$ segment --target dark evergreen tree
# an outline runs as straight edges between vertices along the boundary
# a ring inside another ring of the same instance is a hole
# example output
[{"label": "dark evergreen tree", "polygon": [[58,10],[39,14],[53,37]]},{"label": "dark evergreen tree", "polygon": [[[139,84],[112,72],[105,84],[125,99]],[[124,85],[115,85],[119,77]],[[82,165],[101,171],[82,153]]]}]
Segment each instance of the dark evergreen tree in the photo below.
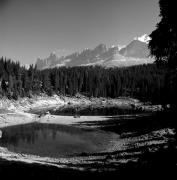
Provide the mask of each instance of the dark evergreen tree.
[{"label": "dark evergreen tree", "polygon": [[156,58],[156,60],[157,64],[161,64],[163,63],[167,65],[168,65],[168,72],[166,76],[165,84],[166,84],[164,91],[166,95],[164,93],[164,96],[168,97],[165,102],[166,103],[170,103],[172,107],[176,108],[177,106],[177,97],[176,93],[177,89],[177,41],[177,24],[175,20],[176,8],[176,2],[171,0],[169,1],[164,0],[160,0],[159,2],[160,8],[160,15],[161,19],[157,26],[156,30],[153,31],[150,36],[152,38],[149,44],[151,54]]}]

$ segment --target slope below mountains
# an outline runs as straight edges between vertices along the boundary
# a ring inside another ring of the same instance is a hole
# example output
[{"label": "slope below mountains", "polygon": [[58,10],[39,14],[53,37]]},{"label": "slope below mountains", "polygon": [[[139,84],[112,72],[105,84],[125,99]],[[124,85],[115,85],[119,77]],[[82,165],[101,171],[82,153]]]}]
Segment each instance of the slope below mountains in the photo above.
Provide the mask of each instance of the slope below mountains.
[{"label": "slope below mountains", "polygon": [[77,52],[67,56],[57,57],[55,53],[51,53],[49,57],[45,59],[37,59],[36,65],[39,70],[50,68],[65,66],[67,67],[80,66],[91,66],[99,65],[105,67],[117,67],[130,66],[134,65],[151,63],[155,60],[149,57],[150,52],[148,48],[148,44],[146,40],[148,39],[147,35],[143,36],[138,38],[136,38],[126,46],[120,49],[118,46],[113,46],[109,48],[105,46],[107,45],[101,44],[96,47],[97,48],[91,49],[86,49],[81,52]]}]

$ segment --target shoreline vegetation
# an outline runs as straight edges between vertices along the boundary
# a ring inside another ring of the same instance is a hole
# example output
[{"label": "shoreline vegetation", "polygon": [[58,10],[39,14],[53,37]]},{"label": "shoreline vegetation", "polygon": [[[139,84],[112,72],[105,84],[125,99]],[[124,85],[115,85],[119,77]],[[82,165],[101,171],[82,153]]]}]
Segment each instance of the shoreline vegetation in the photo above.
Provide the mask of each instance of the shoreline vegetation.
[{"label": "shoreline vegetation", "polygon": [[74,97],[68,96],[57,96],[59,95],[48,96],[44,94],[39,95],[41,96],[34,96],[31,98],[20,98],[17,100],[10,100],[6,98],[2,98],[0,101],[0,128],[13,125],[21,124],[38,121],[43,122],[48,122],[52,123],[52,122],[64,124],[71,124],[77,121],[84,121],[88,119],[90,121],[95,120],[105,120],[107,117],[99,116],[83,116],[79,117],[67,116],[57,116],[43,113],[40,118],[39,115],[33,114],[33,111],[42,111],[44,112],[51,109],[56,109],[62,107],[71,107],[76,108],[79,106],[85,107],[89,106],[98,107],[114,107],[140,111],[145,112],[149,112],[162,111],[163,109],[162,105],[153,105],[148,102],[145,103],[133,98],[125,97],[121,97],[113,99],[111,98],[91,98],[78,94]]}]

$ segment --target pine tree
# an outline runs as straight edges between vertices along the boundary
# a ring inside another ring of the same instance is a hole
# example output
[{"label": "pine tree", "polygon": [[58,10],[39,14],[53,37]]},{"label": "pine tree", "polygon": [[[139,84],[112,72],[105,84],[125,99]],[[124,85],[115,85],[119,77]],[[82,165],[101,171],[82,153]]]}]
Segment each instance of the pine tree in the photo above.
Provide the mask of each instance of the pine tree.
[{"label": "pine tree", "polygon": [[161,0],[159,1],[160,9],[160,13],[161,21],[157,24],[157,28],[151,33],[150,37],[152,38],[149,44],[150,51],[152,55],[156,58],[156,63],[160,64],[164,63],[168,65],[169,69],[168,68],[168,73],[166,77],[166,93],[168,93],[170,97],[168,100],[169,100],[172,106],[172,107],[176,108],[177,106],[177,97],[176,93],[177,87],[177,39],[177,24],[174,17],[176,14],[176,5],[175,1],[171,1]]}]

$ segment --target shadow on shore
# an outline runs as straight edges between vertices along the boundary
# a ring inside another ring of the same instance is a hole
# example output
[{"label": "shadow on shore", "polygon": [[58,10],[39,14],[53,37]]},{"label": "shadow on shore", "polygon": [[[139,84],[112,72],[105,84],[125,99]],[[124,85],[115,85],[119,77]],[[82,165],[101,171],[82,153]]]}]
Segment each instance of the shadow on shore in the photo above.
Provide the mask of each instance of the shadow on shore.
[{"label": "shadow on shore", "polygon": [[120,165],[116,171],[104,172],[96,172],[82,171],[65,169],[61,169],[44,165],[32,164],[28,164],[16,162],[11,162],[4,160],[0,159],[0,171],[1,177],[12,178],[24,179],[33,178],[56,179],[75,178],[79,179],[88,178],[105,178],[118,177],[122,179],[130,177],[142,178],[165,177],[163,176],[170,177],[175,177],[177,171],[176,158],[176,150],[172,148],[167,150],[162,150],[157,153],[148,153],[143,156],[138,162],[129,162],[124,165]]}]

